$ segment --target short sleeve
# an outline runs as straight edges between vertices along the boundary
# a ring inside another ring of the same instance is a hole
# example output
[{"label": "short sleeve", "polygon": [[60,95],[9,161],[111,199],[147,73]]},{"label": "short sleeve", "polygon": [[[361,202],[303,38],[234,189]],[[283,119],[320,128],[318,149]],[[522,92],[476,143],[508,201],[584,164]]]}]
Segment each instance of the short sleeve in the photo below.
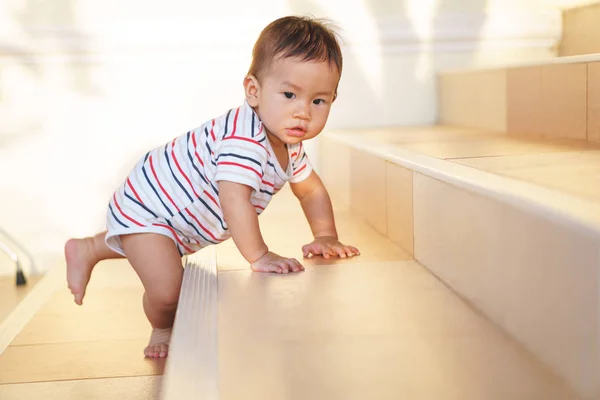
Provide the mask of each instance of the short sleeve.
[{"label": "short sleeve", "polygon": [[261,143],[251,138],[239,136],[231,136],[223,139],[218,143],[216,151],[216,171],[214,177],[214,181],[229,181],[253,187],[254,191],[259,191],[267,160],[267,151]]},{"label": "short sleeve", "polygon": [[313,170],[313,168],[308,157],[304,150],[304,146],[300,143],[292,148],[291,161],[292,159],[292,176],[289,181],[291,183],[297,183],[302,181],[309,177]]}]

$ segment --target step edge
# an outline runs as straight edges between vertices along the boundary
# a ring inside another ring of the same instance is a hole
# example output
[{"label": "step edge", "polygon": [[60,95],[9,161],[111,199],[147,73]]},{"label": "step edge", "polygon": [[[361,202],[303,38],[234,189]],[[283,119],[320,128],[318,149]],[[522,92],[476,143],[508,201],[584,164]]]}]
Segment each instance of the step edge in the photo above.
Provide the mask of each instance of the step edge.
[{"label": "step edge", "polygon": [[186,257],[183,281],[170,344],[170,351],[166,363],[160,399],[167,400],[175,399],[180,400],[201,398],[210,400],[218,398],[218,353],[217,338],[218,308],[217,285],[216,251],[215,246],[209,246],[192,255]]}]

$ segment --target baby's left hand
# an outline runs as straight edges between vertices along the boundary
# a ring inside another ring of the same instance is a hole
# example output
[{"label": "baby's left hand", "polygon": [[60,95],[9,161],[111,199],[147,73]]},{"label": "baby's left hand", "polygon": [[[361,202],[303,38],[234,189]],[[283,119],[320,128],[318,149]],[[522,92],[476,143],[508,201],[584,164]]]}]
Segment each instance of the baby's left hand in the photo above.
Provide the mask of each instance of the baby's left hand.
[{"label": "baby's left hand", "polygon": [[361,254],[358,249],[352,246],[347,246],[342,244],[335,237],[318,237],[313,242],[302,247],[303,254],[304,258],[310,255],[321,255],[326,259],[337,255],[342,258],[350,257]]}]

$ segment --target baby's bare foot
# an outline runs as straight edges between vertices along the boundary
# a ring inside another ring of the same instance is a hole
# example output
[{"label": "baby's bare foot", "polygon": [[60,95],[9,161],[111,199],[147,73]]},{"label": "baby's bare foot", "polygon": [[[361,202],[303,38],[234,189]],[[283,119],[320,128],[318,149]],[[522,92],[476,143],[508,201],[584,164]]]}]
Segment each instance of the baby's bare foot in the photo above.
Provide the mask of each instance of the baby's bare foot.
[{"label": "baby's bare foot", "polygon": [[169,348],[169,344],[171,335],[172,328],[168,328],[164,329],[153,328],[150,340],[148,345],[144,351],[145,356],[151,358],[162,358],[167,357]]},{"label": "baby's bare foot", "polygon": [[67,278],[68,286],[74,296],[74,300],[76,304],[81,305],[86,289],[88,283],[90,279],[92,269],[96,263],[94,256],[90,247],[92,243],[88,243],[92,238],[85,238],[83,239],[70,239],[65,246],[65,255],[67,266]]}]

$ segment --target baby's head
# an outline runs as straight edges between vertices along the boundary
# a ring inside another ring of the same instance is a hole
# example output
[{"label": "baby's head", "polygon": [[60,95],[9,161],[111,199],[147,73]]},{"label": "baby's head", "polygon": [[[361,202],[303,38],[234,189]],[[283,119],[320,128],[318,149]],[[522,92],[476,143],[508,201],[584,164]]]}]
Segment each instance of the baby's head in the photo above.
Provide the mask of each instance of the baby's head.
[{"label": "baby's head", "polygon": [[244,81],[245,92],[248,103],[255,109],[262,121],[273,144],[294,144],[318,135],[325,126],[331,106],[337,95],[337,89],[342,70],[342,54],[334,31],[321,20],[305,17],[290,16],[279,19],[268,25],[261,33],[254,47],[252,64]]}]

